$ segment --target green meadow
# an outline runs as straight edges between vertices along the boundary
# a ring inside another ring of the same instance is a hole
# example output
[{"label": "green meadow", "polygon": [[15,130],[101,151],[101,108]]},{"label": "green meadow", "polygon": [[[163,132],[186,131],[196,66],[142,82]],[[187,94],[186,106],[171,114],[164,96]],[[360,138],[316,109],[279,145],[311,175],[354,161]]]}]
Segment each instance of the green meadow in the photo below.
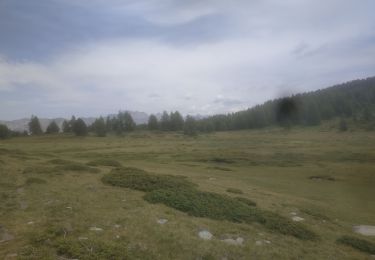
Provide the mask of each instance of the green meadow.
[{"label": "green meadow", "polygon": [[[235,259],[371,259],[375,249],[375,237],[361,235],[353,232],[353,225],[375,225],[375,133],[368,131],[339,132],[321,127],[286,129],[279,128],[213,133],[190,137],[177,133],[139,131],[124,136],[92,137],[78,137],[66,135],[46,135],[38,137],[21,137],[0,141],[0,259]],[[197,234],[205,230],[212,234],[211,239],[203,239]]]}]

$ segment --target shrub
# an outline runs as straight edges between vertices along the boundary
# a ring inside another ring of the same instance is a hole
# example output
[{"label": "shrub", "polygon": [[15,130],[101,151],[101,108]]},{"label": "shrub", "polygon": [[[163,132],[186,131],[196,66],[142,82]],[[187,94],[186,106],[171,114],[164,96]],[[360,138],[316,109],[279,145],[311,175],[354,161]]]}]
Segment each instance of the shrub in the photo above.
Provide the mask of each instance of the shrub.
[{"label": "shrub", "polygon": [[186,180],[186,178],[182,177],[166,175],[153,175],[146,172],[140,169],[128,167],[113,169],[110,174],[105,175],[102,179],[103,182],[114,186],[118,186],[143,191],[151,191],[161,189],[189,189],[195,186],[194,184]]},{"label": "shrub", "polygon": [[341,238],[337,239],[337,242],[345,245],[350,246],[354,248],[363,252],[371,254],[375,254],[375,244],[366,240],[365,240],[350,236],[342,236]]},{"label": "shrub", "polygon": [[327,175],[317,175],[315,176],[309,176],[309,179],[314,180],[324,180],[331,181],[335,181],[335,178]]},{"label": "shrub", "polygon": [[240,200],[231,198],[227,196],[214,193],[202,192],[194,189],[186,190],[171,189],[169,190],[156,190],[145,195],[144,199],[151,203],[161,203],[165,205],[187,213],[192,216],[199,217],[205,217],[217,220],[227,220],[233,222],[240,222],[249,224],[255,222],[259,223],[271,230],[286,235],[290,235],[303,240],[312,240],[317,239],[317,235],[311,231],[305,228],[302,224],[293,222],[288,219],[277,214],[252,207]]},{"label": "shrub", "polygon": [[94,160],[87,163],[87,165],[92,166],[108,166],[117,167],[121,167],[122,165],[121,163],[115,160],[109,159],[96,159],[98,160]]},{"label": "shrub", "polygon": [[235,188],[228,188],[226,191],[230,193],[239,194],[243,194],[242,190]]},{"label": "shrub", "polygon": [[212,162],[219,163],[231,164],[235,162],[234,161],[229,159],[217,157],[215,157],[211,159]]}]

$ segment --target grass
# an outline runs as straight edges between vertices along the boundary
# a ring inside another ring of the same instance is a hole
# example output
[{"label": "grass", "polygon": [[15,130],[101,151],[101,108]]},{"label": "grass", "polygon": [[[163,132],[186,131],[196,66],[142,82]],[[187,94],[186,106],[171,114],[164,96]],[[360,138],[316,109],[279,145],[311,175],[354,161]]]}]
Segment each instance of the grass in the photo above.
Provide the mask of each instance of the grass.
[{"label": "grass", "polygon": [[100,159],[93,160],[87,163],[87,165],[92,166],[104,166],[117,167],[121,167],[122,165],[121,163],[116,160],[110,159],[102,159],[104,158]]},{"label": "grass", "polygon": [[[92,259],[111,259],[106,252],[119,250],[129,259],[327,259],[365,259],[369,257],[369,253],[335,242],[344,235],[349,235],[353,225],[375,225],[375,181],[374,177],[375,133],[366,131],[338,133],[336,129],[314,128],[270,129],[214,133],[188,138],[181,134],[145,132],[134,137],[132,133],[122,137],[112,136],[101,138],[89,136],[82,138],[64,135],[14,138],[0,141],[0,223],[14,239],[0,244],[0,259],[6,259],[7,255],[18,254],[17,259],[82,259],[84,250]],[[128,166],[121,170],[98,165],[99,172],[91,175],[89,169],[94,167],[85,163],[103,159],[114,160]],[[243,246],[228,245],[220,240],[228,237],[243,237]],[[304,230],[313,231],[320,239],[313,240],[299,239],[292,235],[283,235],[294,233],[305,238]],[[209,241],[203,241],[197,236],[200,229],[208,230],[215,236]],[[332,176],[336,181],[312,181],[309,176]],[[29,177],[46,180],[45,184],[24,185]],[[77,164],[89,167],[82,171],[71,170],[70,164]],[[234,188],[244,191],[243,195],[227,193],[226,188]],[[295,211],[305,221],[297,222],[290,221]],[[158,203],[150,203],[142,198],[152,194]],[[374,237],[362,237],[353,233],[354,237],[375,243]],[[120,181],[129,176],[137,176],[131,184]],[[108,182],[116,182],[118,186],[109,185],[100,181],[108,174]],[[212,161],[213,158],[223,158],[234,163]],[[169,219],[165,225],[159,225],[157,220],[162,218]],[[269,240],[271,244],[255,245],[259,240]],[[103,232],[90,231],[91,227],[101,227]],[[232,211],[229,204],[238,205],[236,211]],[[174,204],[185,211],[165,205]],[[195,208],[189,205],[196,198]],[[214,208],[209,212],[204,212],[208,208]],[[21,204],[28,205],[26,210]],[[139,183],[146,180],[146,184]]]},{"label": "grass", "polygon": [[338,243],[346,245],[356,249],[365,253],[374,254],[375,254],[375,243],[370,242],[366,240],[357,238],[352,236],[341,236],[337,241]]},{"label": "grass", "polygon": [[239,189],[235,188],[228,188],[226,191],[230,193],[237,194],[243,194],[243,191]]},{"label": "grass", "polygon": [[86,165],[78,163],[66,163],[68,164],[59,165],[54,168],[59,171],[64,171],[87,172],[96,173],[100,172],[100,170],[96,168],[90,167]]},{"label": "grass", "polygon": [[30,177],[26,179],[25,183],[26,185],[39,184],[45,184],[48,182],[45,180],[40,178],[34,177]]}]

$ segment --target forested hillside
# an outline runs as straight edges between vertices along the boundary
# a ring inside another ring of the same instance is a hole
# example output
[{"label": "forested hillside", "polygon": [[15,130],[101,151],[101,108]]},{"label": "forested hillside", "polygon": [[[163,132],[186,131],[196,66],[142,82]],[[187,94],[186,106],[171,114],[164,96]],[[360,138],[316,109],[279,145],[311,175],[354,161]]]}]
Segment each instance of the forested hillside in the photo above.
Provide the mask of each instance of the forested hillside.
[{"label": "forested hillside", "polygon": [[246,110],[224,115],[214,115],[199,121],[199,129],[202,131],[218,131],[243,129],[260,128],[280,124],[285,126],[294,125],[319,125],[322,120],[327,120],[338,117],[343,118],[352,118],[355,120],[369,121],[373,120],[375,104],[375,77],[365,79],[357,80],[315,91],[299,94],[269,101]]}]

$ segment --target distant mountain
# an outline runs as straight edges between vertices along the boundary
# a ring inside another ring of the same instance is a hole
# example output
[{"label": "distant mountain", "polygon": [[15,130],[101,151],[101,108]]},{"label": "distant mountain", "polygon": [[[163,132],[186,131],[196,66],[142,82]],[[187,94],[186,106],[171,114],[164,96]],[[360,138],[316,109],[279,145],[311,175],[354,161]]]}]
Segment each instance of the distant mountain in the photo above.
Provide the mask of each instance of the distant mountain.
[{"label": "distant mountain", "polygon": [[[30,120],[30,118],[22,118],[24,119],[20,119],[8,121],[4,121],[0,120],[0,124],[4,124],[8,126],[8,128],[14,131],[22,132],[26,130],[28,130],[28,124]],[[137,124],[142,124],[147,123],[148,119],[148,114],[147,114],[143,112],[135,111],[128,111],[131,115],[136,123]],[[51,119],[45,118],[39,118],[39,120],[41,124],[42,130],[45,131],[50,122],[54,121],[59,125],[60,129],[62,125],[64,120],[70,120],[70,118],[64,119],[66,118],[55,118]],[[87,125],[91,125],[95,120],[97,118],[93,117],[81,117]],[[117,115],[115,114],[111,114],[107,116],[113,117]]]}]

